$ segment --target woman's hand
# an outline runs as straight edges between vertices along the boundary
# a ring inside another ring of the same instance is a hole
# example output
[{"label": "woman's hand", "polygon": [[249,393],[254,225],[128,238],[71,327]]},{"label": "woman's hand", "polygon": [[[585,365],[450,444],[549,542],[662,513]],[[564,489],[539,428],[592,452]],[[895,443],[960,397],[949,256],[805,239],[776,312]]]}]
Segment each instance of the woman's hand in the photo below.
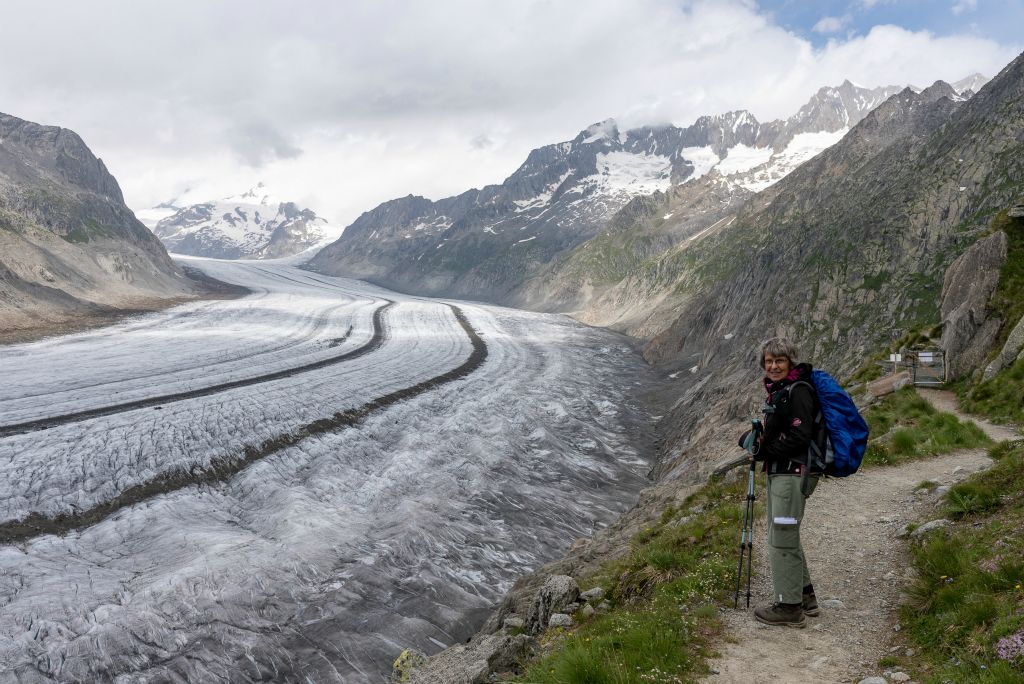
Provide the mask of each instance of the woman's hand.
[{"label": "woman's hand", "polygon": [[751,456],[755,456],[759,450],[760,442],[760,435],[755,430],[749,430],[740,437],[739,446],[748,452]]}]

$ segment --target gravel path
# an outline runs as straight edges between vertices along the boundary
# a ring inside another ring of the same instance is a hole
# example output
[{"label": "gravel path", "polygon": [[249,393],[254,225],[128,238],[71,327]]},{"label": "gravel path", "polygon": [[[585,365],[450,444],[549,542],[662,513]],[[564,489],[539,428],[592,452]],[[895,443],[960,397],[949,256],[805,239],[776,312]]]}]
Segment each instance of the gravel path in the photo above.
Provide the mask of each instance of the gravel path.
[{"label": "gravel path", "polygon": [[[713,673],[701,681],[718,684],[857,682],[864,677],[883,674],[877,661],[892,650],[900,595],[912,578],[906,545],[898,536],[907,523],[931,519],[938,494],[915,494],[919,483],[928,480],[947,486],[991,465],[984,450],[963,450],[947,455],[886,468],[871,468],[850,477],[822,482],[807,504],[803,540],[821,609],[821,617],[809,618],[806,629],[768,627],[753,620],[753,607],[771,601],[771,585],[768,567],[765,520],[762,512],[755,528],[755,572],[751,610],[731,610],[723,614],[730,640],[720,648],[721,656],[710,663]],[[952,393],[928,391],[921,394],[942,410],[957,413]],[[1019,438],[1013,431],[989,424],[982,427],[995,439]],[[764,503],[764,487],[758,487],[758,503]]]}]

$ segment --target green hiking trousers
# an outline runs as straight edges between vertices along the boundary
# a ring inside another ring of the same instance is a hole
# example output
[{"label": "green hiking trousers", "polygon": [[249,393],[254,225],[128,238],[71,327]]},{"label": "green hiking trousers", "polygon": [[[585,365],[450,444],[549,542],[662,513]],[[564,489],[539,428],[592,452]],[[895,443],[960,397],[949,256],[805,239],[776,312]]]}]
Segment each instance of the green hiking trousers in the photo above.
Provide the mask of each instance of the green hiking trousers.
[{"label": "green hiking trousers", "polygon": [[774,588],[774,599],[782,603],[796,604],[802,602],[802,588],[812,583],[800,539],[800,528],[804,514],[806,498],[812,494],[818,483],[818,477],[809,477],[807,483],[807,495],[801,492],[802,475],[781,474],[768,476],[767,493],[767,511],[769,527],[768,539],[769,555]]}]

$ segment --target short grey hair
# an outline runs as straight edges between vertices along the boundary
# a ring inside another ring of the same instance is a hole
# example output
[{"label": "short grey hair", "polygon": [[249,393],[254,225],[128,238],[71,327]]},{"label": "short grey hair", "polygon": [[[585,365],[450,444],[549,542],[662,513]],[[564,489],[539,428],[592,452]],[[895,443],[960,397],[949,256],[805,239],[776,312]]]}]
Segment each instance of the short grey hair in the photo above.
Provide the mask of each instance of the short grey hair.
[{"label": "short grey hair", "polygon": [[785,337],[776,337],[770,339],[763,343],[759,357],[759,364],[763,370],[765,367],[765,355],[769,354],[775,357],[787,357],[792,365],[796,365],[799,361],[799,350],[795,343]]}]

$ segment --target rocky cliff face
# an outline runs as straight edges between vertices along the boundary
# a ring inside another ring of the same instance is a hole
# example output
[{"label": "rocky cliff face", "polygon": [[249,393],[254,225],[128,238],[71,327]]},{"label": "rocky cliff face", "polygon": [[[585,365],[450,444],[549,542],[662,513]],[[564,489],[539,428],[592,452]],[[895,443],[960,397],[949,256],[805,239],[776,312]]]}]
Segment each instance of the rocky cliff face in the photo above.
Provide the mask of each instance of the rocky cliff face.
[{"label": "rocky cliff face", "polygon": [[[794,168],[834,141],[897,88],[861,89],[847,82],[837,88],[824,88],[792,119],[761,124],[746,110],[702,117],[689,127],[645,127],[622,132],[612,120],[590,126],[572,140],[534,150],[520,168],[502,183],[435,202],[413,196],[388,202],[361,216],[336,243],[325,249],[310,263],[313,268],[332,274],[358,277],[402,290],[426,294],[464,296],[551,310],[579,304],[590,288],[600,288],[610,276],[606,273],[593,277],[576,261],[571,275],[548,296],[543,289],[527,286],[529,278],[543,278],[549,264],[570,256],[572,249],[601,234],[616,213],[635,200],[713,175],[722,183],[698,186],[709,191],[707,198],[685,190],[691,207],[712,206],[714,201],[739,202],[778,181]],[[627,259],[632,261],[712,223],[689,216],[674,221]]]},{"label": "rocky cliff face", "polygon": [[997,337],[1003,322],[989,309],[989,302],[997,287],[1001,269],[1006,260],[1008,247],[1006,234],[1000,231],[977,242],[955,260],[946,271],[942,291],[941,312],[943,332],[941,346],[949,358],[946,366],[947,380],[953,382],[966,376],[981,364],[988,354]]},{"label": "rocky cliff face", "polygon": [[170,252],[195,256],[229,259],[258,259],[291,256],[329,240],[337,238],[340,232],[311,210],[298,207],[294,202],[283,202],[270,196],[261,183],[245,193],[218,201],[199,203],[177,209],[174,213],[159,220],[152,229]]},{"label": "rocky cliff face", "polygon": [[39,125],[0,113],[0,315],[5,339],[34,334],[75,318],[115,313],[120,309],[153,306],[158,300],[192,295],[196,288],[172,263],[161,245],[125,205],[118,183],[75,132],[56,127]]}]

